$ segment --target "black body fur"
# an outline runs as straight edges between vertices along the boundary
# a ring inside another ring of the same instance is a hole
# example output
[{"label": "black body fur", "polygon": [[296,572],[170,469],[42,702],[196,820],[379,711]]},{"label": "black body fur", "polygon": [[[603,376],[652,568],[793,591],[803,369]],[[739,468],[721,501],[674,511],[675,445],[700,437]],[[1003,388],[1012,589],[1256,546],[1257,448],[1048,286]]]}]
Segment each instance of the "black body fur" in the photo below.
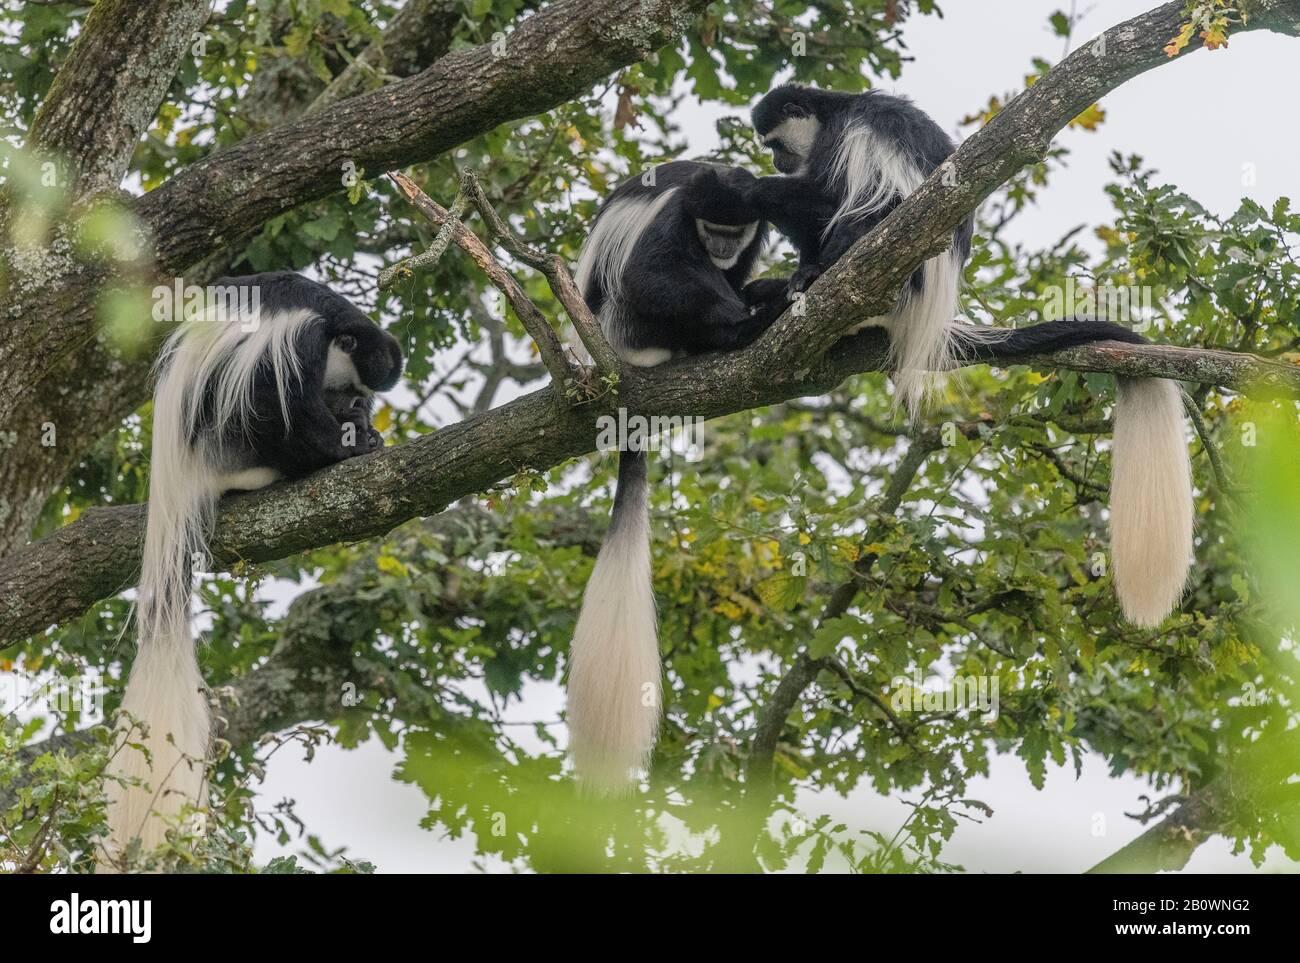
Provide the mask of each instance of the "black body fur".
[{"label": "black body fur", "polygon": [[[287,479],[299,478],[334,463],[382,448],[382,440],[370,425],[370,392],[389,390],[401,376],[403,360],[399,343],[348,300],[325,286],[293,272],[269,272],[260,274],[219,279],[216,286],[259,286],[261,313],[264,318],[296,309],[310,309],[321,320],[305,327],[294,346],[300,360],[301,379],[290,379],[285,388],[289,419],[286,425],[271,365],[265,360],[257,369],[252,390],[254,417],[248,423],[223,426],[222,442],[227,450],[244,449],[244,463],[274,469]],[[326,385],[326,365],[331,344],[351,357],[359,383]],[[355,427],[355,445],[345,445],[343,425],[350,423]],[[210,417],[202,418],[197,431],[211,431]]]},{"label": "black body fur", "polygon": [[[755,178],[746,171],[690,161],[676,161],[655,167],[652,185],[645,185],[639,176],[623,182],[607,197],[597,221],[621,200],[655,197],[675,188],[675,194],[638,239],[620,279],[616,321],[604,320],[616,350],[657,348],[687,354],[736,349],[749,344],[779,316],[786,306],[782,284],[746,283],[766,240],[767,226],[744,198]],[[695,229],[695,219],[736,226],[758,223],[753,240],[742,250],[736,263],[724,271],[712,262]],[[611,296],[594,275],[582,293],[598,317]]]},{"label": "black body fur", "polygon": [[[839,222],[827,237],[824,232],[843,199],[843,187],[833,175],[836,147],[850,124],[864,124],[911,159],[923,176],[927,176],[956,150],[951,138],[923,111],[906,99],[876,91],[852,94],[823,90],[789,83],[770,91],[756,106],[751,114],[755,129],[764,138],[789,117],[814,117],[819,123],[818,133],[801,173],[756,179],[745,199],[764,218],[786,236],[800,253],[800,268],[791,282],[792,292],[804,289],[897,206],[903,195],[895,194],[876,210]],[[974,218],[967,218],[954,233],[954,246],[964,262],[970,251]],[[772,146],[778,169],[793,171],[798,159],[779,144]],[[912,287],[919,291],[923,283],[923,268],[913,274]]]}]

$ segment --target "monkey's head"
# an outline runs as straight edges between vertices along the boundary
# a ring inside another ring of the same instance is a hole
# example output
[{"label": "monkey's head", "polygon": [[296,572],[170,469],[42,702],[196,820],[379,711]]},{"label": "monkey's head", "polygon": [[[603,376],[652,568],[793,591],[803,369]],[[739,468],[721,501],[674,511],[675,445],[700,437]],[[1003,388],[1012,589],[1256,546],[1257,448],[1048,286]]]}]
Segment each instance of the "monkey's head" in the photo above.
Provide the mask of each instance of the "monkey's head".
[{"label": "monkey's head", "polygon": [[326,346],[324,389],[344,391],[351,389],[364,393],[389,390],[399,379],[404,365],[400,344],[346,298],[324,285],[294,272],[277,271],[219,279],[217,285],[249,286],[257,288],[262,311],[271,313],[306,310],[318,320],[310,328],[313,337],[323,340]]},{"label": "monkey's head", "polygon": [[339,298],[344,303],[339,309],[323,315],[323,332],[328,340],[325,380],[326,388],[342,388],[350,385],[355,388],[381,392],[392,388],[400,378],[403,365],[402,353],[398,341],[377,325],[366,315],[345,299]]},{"label": "monkey's head", "polygon": [[721,270],[728,270],[737,263],[745,249],[754,241],[760,227],[759,218],[746,200],[746,189],[755,179],[752,174],[739,168],[703,165],[682,187],[684,209],[693,220],[697,236],[713,264]]},{"label": "monkey's head", "polygon": [[806,171],[810,155],[825,121],[822,115],[837,98],[832,93],[797,84],[786,84],[772,90],[759,101],[752,112],[753,125],[764,145],[772,150],[774,166],[783,174],[801,174]]}]

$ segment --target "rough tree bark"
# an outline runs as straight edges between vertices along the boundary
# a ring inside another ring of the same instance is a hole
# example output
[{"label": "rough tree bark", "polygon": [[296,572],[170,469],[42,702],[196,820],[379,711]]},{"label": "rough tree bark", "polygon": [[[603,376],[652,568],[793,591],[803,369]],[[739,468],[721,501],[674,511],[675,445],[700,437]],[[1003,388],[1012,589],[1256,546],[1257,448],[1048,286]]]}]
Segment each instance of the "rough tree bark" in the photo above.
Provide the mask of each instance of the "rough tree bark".
[{"label": "rough tree bark", "polygon": [[[156,113],[194,34],[206,20],[209,4],[201,0],[152,0],[140,3],[112,0],[93,7],[77,40],[35,116],[27,143],[36,160],[53,162],[63,169],[56,183],[74,203],[103,192],[114,192],[126,173],[132,153]],[[87,270],[74,250],[74,226],[63,224],[43,251],[22,250],[16,245],[5,250],[4,325],[0,335],[0,363],[14,391],[31,388],[50,356],[64,350],[57,334],[62,326],[50,320],[86,296],[79,290]],[[0,224],[7,222],[8,204],[0,206]],[[0,425],[12,411],[0,405]]]},{"label": "rough tree bark", "polygon": [[211,4],[205,0],[101,0],[88,14],[79,37],[34,117],[28,145],[38,153],[66,161],[66,176],[74,198],[117,188],[125,175],[133,151],[149,127],[183,57],[207,19]]}]

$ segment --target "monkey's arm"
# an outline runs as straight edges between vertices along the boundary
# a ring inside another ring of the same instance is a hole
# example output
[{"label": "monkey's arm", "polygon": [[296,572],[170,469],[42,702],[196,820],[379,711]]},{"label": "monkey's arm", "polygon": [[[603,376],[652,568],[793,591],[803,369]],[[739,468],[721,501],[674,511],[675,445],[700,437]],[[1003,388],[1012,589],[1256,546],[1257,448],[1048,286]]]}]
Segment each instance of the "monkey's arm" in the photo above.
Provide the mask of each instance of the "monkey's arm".
[{"label": "monkey's arm", "polygon": [[791,296],[808,288],[823,273],[841,258],[853,245],[891,212],[902,200],[901,196],[897,196],[880,207],[863,214],[841,220],[827,236],[818,235],[818,248],[814,257],[801,256],[800,267],[791,278],[789,288]]},{"label": "monkey's arm", "polygon": [[724,290],[698,291],[692,302],[675,315],[677,336],[686,350],[692,353],[734,350],[744,347],[753,342],[785,310],[786,302],[783,295],[758,301],[751,306],[728,287]]},{"label": "monkey's arm", "polygon": [[826,193],[815,179],[804,176],[776,175],[753,179],[746,188],[745,200],[762,219],[774,225],[799,251],[803,262],[818,260],[821,246],[821,234],[836,210],[836,199]]},{"label": "monkey's arm", "polygon": [[260,385],[254,391],[260,395],[266,389],[273,395],[264,401],[258,398],[257,410],[275,415],[260,419],[250,427],[251,441],[261,464],[277,469],[286,477],[297,478],[343,460],[374,450],[374,438],[371,434],[368,403],[361,409],[354,409],[352,402],[355,392],[349,392],[346,407],[340,399],[334,402],[341,415],[332,410],[326,394],[319,385],[308,383],[288,395],[289,425],[285,426],[273,387]]},{"label": "monkey's arm", "polygon": [[719,350],[731,350],[748,344],[769,325],[776,315],[756,315],[715,269],[680,259],[673,259],[672,263],[657,262],[656,271],[629,271],[624,281],[624,294],[629,304],[635,306],[638,320],[634,347],[659,347],[693,354]]}]

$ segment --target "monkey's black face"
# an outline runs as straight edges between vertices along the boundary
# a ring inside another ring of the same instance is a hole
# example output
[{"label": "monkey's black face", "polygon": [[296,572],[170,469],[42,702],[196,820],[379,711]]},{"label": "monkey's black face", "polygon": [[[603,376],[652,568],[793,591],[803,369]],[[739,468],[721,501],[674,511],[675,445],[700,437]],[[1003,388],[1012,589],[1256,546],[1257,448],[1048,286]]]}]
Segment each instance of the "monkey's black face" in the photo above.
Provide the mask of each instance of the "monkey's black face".
[{"label": "monkey's black face", "polygon": [[712,263],[721,270],[730,270],[756,238],[760,224],[759,216],[750,206],[747,198],[748,190],[756,181],[753,175],[743,169],[701,165],[701,169],[682,186],[682,201],[685,213],[691,220],[698,240]]},{"label": "monkey's black face", "polygon": [[722,270],[727,270],[736,264],[742,252],[754,239],[758,226],[757,222],[740,225],[725,225],[712,223],[701,219],[696,219],[695,223],[697,235],[713,264]]},{"label": "monkey's black face", "polygon": [[327,322],[326,331],[329,341],[326,363],[325,386],[331,390],[348,386],[375,391],[385,391],[392,388],[400,378],[404,361],[397,340],[358,312],[345,318]]},{"label": "monkey's black face", "polygon": [[760,101],[753,111],[754,126],[764,145],[772,150],[774,167],[781,173],[791,175],[804,173],[808,160],[821,129],[821,124],[811,103],[815,91],[791,85],[776,89]]},{"label": "monkey's black face", "polygon": [[803,173],[820,130],[820,124],[816,117],[792,112],[763,137],[763,142],[772,152],[774,165],[780,173],[790,175]]},{"label": "monkey's black face", "polygon": [[777,136],[765,143],[772,150],[774,167],[782,174],[793,175],[798,171],[805,158],[801,157],[788,149]]}]

